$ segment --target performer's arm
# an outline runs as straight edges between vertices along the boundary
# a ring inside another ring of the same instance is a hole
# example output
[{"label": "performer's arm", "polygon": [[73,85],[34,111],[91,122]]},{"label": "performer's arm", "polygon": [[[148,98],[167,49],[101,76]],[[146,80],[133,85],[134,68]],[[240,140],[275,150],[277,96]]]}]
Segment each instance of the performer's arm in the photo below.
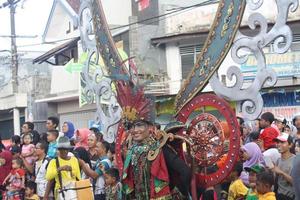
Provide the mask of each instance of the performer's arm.
[{"label": "performer's arm", "polygon": [[[163,152],[164,156],[168,169],[172,170],[178,173],[179,175],[180,180],[178,185],[177,186],[180,191],[183,195],[188,196],[189,192],[192,174],[191,175],[191,170],[181,158],[172,150],[167,146],[165,145],[163,148]],[[168,176],[172,176],[171,174]]]}]

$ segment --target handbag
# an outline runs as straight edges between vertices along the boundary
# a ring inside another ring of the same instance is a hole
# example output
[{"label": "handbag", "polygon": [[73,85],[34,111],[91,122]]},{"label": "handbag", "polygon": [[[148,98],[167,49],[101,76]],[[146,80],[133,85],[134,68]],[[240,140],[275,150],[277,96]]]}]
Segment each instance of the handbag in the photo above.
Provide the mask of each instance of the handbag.
[{"label": "handbag", "polygon": [[[61,187],[60,188],[58,191],[58,200],[73,200],[78,199],[93,200],[94,198],[92,187],[92,186],[89,179],[79,180],[76,177],[77,181],[71,181],[68,183],[64,185],[62,185],[62,178],[61,173],[62,172],[58,171],[58,175],[59,181]],[[59,164],[58,158],[56,158],[56,165],[58,169],[60,167]]]}]

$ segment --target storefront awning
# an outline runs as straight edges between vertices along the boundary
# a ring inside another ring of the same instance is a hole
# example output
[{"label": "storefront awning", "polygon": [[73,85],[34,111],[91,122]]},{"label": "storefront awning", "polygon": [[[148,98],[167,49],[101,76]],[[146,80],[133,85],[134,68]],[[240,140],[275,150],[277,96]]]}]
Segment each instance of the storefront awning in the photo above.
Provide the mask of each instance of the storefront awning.
[{"label": "storefront awning", "polygon": [[[71,39],[71,40],[60,45],[54,48],[42,55],[38,57],[33,60],[33,64],[40,64],[44,62],[49,62],[48,60],[53,57],[57,55],[61,54],[65,51],[73,48],[77,46],[77,42],[79,41],[80,37],[75,37],[77,38]],[[54,63],[49,63],[52,64]]]}]

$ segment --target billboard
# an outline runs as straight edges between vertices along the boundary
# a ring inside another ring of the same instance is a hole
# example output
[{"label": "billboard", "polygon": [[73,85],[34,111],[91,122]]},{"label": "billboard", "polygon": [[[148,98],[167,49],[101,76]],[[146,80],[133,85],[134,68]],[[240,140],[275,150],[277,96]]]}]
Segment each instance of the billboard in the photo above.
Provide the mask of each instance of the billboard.
[{"label": "billboard", "polygon": [[[295,52],[290,52],[283,54],[276,54],[270,53],[266,54],[266,60],[267,68],[273,69],[276,73],[278,77],[291,77],[300,76],[300,52],[298,51],[293,51]],[[241,70],[244,76],[245,81],[246,80],[252,80],[254,79],[257,72],[257,61],[253,55],[250,55],[246,63],[242,64],[241,66]]]}]

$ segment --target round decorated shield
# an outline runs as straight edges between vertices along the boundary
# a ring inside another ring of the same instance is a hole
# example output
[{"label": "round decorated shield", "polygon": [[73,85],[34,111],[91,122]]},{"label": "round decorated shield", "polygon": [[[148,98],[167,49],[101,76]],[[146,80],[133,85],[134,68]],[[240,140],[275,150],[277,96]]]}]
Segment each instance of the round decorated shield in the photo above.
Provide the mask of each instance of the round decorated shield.
[{"label": "round decorated shield", "polygon": [[[186,133],[183,137],[185,137],[188,144],[188,152],[192,159],[185,159],[193,162],[189,164],[194,168],[196,184],[206,187],[216,185],[226,178],[232,169],[239,155],[240,139],[240,132],[238,123],[234,112],[228,103],[224,100],[213,94],[204,94],[196,97],[183,107],[177,118],[181,122],[186,123],[190,120],[189,127]],[[213,111],[217,111],[218,116],[204,112],[191,119],[190,118],[195,111],[203,109],[204,108],[208,108]],[[224,136],[224,130],[220,119],[227,123],[231,134],[227,140]],[[215,165],[217,170],[211,173],[207,173],[208,169]]]}]

